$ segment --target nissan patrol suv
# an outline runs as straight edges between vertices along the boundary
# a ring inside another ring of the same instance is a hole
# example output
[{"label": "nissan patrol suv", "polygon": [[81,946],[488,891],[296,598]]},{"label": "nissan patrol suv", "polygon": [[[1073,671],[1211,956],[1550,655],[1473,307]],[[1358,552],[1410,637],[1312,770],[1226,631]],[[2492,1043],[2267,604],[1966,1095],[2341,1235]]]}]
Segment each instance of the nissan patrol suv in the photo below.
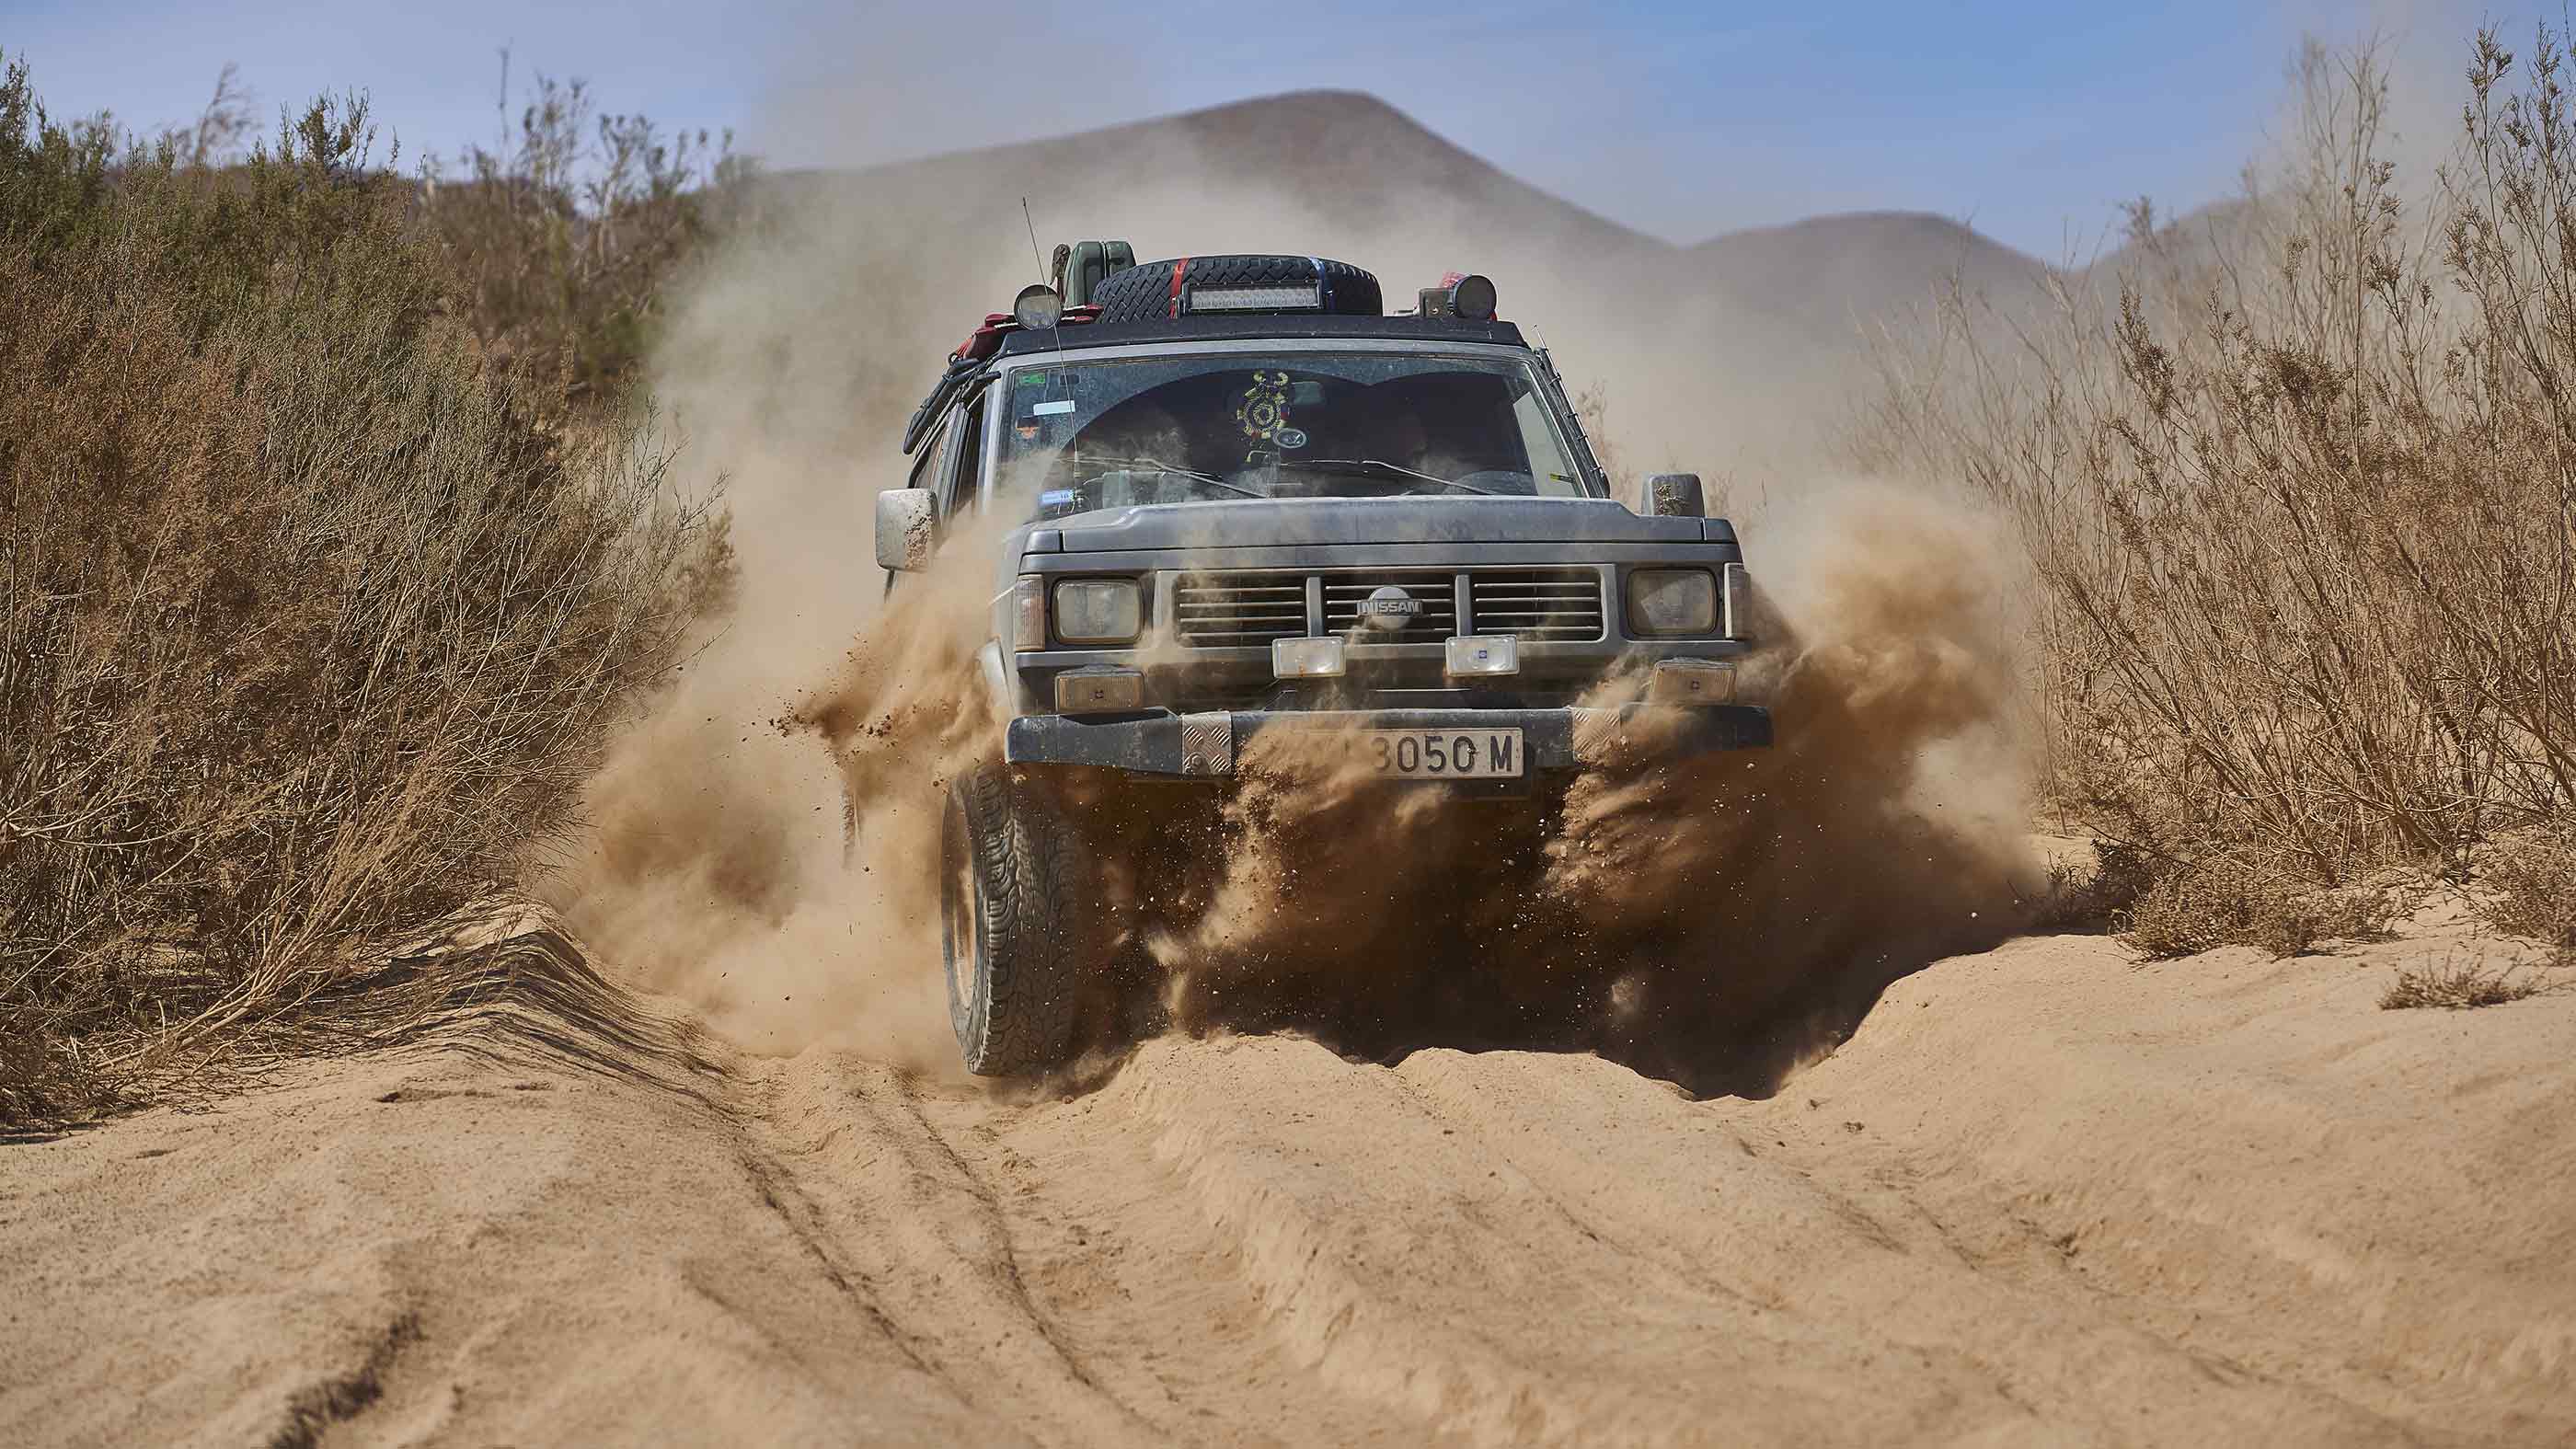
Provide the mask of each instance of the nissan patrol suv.
[{"label": "nissan patrol suv", "polygon": [[1385,316],[1376,278],[1348,264],[1299,256],[1212,256],[1133,264],[1122,242],[1058,248],[1055,286],[1032,286],[963,344],[906,431],[911,478],[876,499],[877,558],[890,578],[928,567],[944,541],[998,539],[981,679],[999,727],[999,759],[950,783],[940,858],[948,1000],[966,1066],[980,1075],[1044,1071],[1072,1050],[1077,998],[1106,966],[1093,852],[1104,845],[1063,801],[1110,792],[1151,813],[1175,796],[1145,797],[1150,784],[1222,792],[1265,731],[1313,727],[1393,788],[1530,795],[1642,748],[1656,758],[1769,745],[1770,713],[1734,697],[1752,602],[1734,529],[1704,512],[1696,475],[1656,475],[1633,508],[1615,499],[1548,357],[1497,315],[1490,281],[1452,273],[1407,312]]}]

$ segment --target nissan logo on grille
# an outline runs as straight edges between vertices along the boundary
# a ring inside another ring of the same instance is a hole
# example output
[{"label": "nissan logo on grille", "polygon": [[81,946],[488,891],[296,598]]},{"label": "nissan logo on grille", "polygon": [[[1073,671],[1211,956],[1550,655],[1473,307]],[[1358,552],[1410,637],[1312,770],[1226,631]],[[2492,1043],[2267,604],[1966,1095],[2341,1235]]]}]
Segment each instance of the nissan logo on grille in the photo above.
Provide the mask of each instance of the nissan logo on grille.
[{"label": "nissan logo on grille", "polygon": [[1388,585],[1375,589],[1359,606],[1358,611],[1362,624],[1370,628],[1387,632],[1398,632],[1409,626],[1422,611],[1424,605],[1401,587]]}]

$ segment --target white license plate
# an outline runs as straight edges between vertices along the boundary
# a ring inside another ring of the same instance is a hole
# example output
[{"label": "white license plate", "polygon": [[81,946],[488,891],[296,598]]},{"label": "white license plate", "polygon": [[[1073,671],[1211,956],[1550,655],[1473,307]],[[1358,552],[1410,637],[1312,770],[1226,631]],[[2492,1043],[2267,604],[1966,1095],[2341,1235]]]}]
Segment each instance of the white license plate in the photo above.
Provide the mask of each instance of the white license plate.
[{"label": "white license plate", "polygon": [[1362,731],[1357,746],[1363,759],[1378,775],[1393,778],[1462,779],[1521,777],[1525,766],[1520,728],[1467,728],[1463,729],[1383,729]]}]

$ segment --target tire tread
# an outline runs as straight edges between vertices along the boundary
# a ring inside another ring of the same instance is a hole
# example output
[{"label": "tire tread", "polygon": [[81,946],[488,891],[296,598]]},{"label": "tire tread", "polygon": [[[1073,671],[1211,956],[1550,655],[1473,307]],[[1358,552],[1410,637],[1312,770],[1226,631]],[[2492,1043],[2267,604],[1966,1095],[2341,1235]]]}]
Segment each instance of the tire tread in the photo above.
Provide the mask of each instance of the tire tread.
[{"label": "tire tread", "polygon": [[1070,1051],[1080,981],[1089,956],[1080,884],[1088,875],[1088,857],[1080,834],[1062,814],[998,768],[975,769],[955,783],[965,809],[972,860],[984,888],[983,952],[968,966],[983,975],[954,1021],[967,1068],[978,1075],[1016,1075],[1040,1072],[1060,1064]]}]

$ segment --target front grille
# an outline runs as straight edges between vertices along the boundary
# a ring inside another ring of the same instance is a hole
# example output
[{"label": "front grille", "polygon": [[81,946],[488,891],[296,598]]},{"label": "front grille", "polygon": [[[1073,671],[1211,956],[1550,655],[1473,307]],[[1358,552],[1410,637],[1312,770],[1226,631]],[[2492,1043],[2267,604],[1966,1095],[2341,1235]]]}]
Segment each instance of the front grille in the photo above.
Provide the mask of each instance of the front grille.
[{"label": "front grille", "polygon": [[1421,606],[1403,630],[1381,634],[1372,630],[1369,636],[1391,642],[1399,640],[1442,640],[1456,633],[1455,572],[1450,570],[1356,570],[1324,573],[1322,580],[1325,634],[1345,633],[1359,624],[1361,604],[1382,587],[1400,588]]},{"label": "front grille", "polygon": [[[1309,574],[1242,570],[1182,574],[1173,585],[1174,630],[1184,646],[1206,648],[1264,648],[1272,641],[1308,633],[1306,589]],[[1470,568],[1474,630],[1484,634],[1515,634],[1527,640],[1584,641],[1604,637],[1605,621],[1600,573],[1589,567]],[[1376,590],[1393,585],[1422,606],[1403,631],[1362,633],[1363,642],[1436,642],[1459,632],[1454,569],[1363,568],[1320,571],[1323,634],[1346,635],[1358,627],[1361,606]]]},{"label": "front grille", "polygon": [[1471,589],[1474,628],[1481,634],[1514,634],[1530,640],[1588,640],[1601,638],[1605,628],[1600,574],[1591,568],[1521,568],[1473,571]]},{"label": "front grille", "polygon": [[1199,647],[1258,647],[1280,638],[1300,637],[1306,633],[1305,581],[1301,574],[1240,572],[1220,574],[1183,575],[1174,585],[1174,619],[1176,632],[1184,644]]}]

